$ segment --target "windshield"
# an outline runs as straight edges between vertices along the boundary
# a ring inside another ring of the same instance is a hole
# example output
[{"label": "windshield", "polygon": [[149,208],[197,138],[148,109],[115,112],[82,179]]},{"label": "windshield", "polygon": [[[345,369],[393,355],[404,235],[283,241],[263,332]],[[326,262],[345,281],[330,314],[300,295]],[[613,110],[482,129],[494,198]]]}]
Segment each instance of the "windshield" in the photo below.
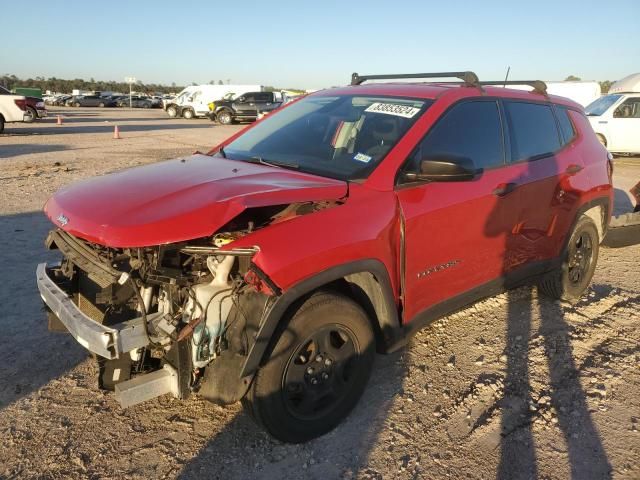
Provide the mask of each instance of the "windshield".
[{"label": "windshield", "polygon": [[606,112],[622,95],[615,95],[607,95],[599,98],[590,104],[585,108],[586,115],[591,116],[599,116]]},{"label": "windshield", "polygon": [[394,97],[353,96],[315,96],[307,97],[268,117],[224,148],[224,155],[231,159],[269,162],[332,178],[350,180],[366,178],[433,101]]}]

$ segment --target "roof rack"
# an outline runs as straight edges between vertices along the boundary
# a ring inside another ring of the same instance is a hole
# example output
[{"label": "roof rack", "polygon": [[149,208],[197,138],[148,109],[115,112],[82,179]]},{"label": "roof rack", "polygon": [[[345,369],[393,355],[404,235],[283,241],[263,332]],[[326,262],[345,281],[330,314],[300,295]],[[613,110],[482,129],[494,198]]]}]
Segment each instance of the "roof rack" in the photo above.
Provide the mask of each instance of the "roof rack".
[{"label": "roof rack", "polygon": [[547,95],[547,86],[545,82],[540,80],[513,80],[509,81],[500,80],[496,81],[483,81],[478,83],[481,85],[501,85],[506,87],[508,85],[526,85],[530,86],[534,89],[533,91],[540,94]]},{"label": "roof rack", "polygon": [[422,78],[458,78],[462,80],[466,86],[479,86],[479,80],[476,74],[471,71],[461,71],[459,72],[449,72],[427,73],[403,74],[366,75],[362,76],[356,73],[352,73],[351,85],[359,85],[368,80],[385,79],[399,79]]},{"label": "roof rack", "polygon": [[[473,71],[461,71],[459,72],[418,73],[414,74],[395,74],[373,75],[364,75],[362,76],[357,73],[352,73],[351,85],[359,85],[368,80],[391,79],[409,79],[414,78],[418,79],[433,78],[457,78],[463,81],[463,85],[467,86],[478,87],[485,85],[501,85],[506,87],[508,85],[528,85],[532,87],[534,92],[540,94],[547,95],[547,87],[546,83],[540,80],[513,80],[507,81],[503,80],[495,81],[479,81],[478,77]],[[458,84],[458,82],[437,82],[444,84]]]}]

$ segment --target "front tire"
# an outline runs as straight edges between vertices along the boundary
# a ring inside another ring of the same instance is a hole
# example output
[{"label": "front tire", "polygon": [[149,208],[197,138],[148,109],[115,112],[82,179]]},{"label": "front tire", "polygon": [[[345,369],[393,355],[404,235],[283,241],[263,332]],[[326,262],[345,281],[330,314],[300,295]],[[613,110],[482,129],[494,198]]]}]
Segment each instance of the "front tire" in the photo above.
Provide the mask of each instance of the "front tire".
[{"label": "front tire", "polygon": [[182,114],[185,119],[191,119],[195,117],[193,110],[189,109],[185,109]]},{"label": "front tire", "polygon": [[588,286],[593,276],[597,262],[599,250],[599,239],[597,227],[591,218],[585,216],[581,216],[575,226],[563,255],[562,265],[557,269],[547,274],[540,284],[540,290],[546,295],[552,298],[564,300],[573,303],[577,302]]},{"label": "front tire", "polygon": [[336,293],[320,293],[312,296],[302,304],[280,330],[266,363],[260,368],[243,402],[245,408],[261,426],[276,438],[284,442],[297,443],[308,441],[332,430],[346,417],[356,404],[364,391],[371,371],[375,350],[374,337],[370,321],[362,308],[347,297]]},{"label": "front tire", "polygon": [[166,110],[167,113],[170,118],[175,118],[177,115],[177,111],[176,107],[172,106],[169,106]]},{"label": "front tire", "polygon": [[228,111],[224,110],[217,114],[217,120],[220,124],[224,125],[228,125],[232,123],[233,119],[231,114]]},{"label": "front tire", "polygon": [[4,126],[5,124],[4,119],[0,114],[0,134],[2,134],[4,130]]}]

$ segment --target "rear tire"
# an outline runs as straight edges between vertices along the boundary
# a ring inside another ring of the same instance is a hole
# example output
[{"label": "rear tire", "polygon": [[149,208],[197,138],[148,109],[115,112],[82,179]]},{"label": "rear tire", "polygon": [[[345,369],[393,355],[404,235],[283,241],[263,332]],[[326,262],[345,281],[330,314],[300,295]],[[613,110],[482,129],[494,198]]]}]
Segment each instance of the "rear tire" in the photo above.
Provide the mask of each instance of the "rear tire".
[{"label": "rear tire", "polygon": [[4,130],[4,126],[5,124],[4,119],[0,114],[0,134],[2,134]]},{"label": "rear tire", "polygon": [[103,108],[105,107],[105,104],[102,102],[98,104],[98,107]]},{"label": "rear tire", "polygon": [[72,105],[77,108],[80,107],[80,103],[76,102]]},{"label": "rear tire", "polygon": [[244,407],[261,426],[276,438],[284,442],[297,443],[304,442],[325,434],[337,426],[350,412],[357,403],[365,388],[371,371],[375,350],[374,337],[370,321],[362,308],[350,299],[337,293],[319,293],[307,299],[276,333],[268,359],[255,376],[249,391],[243,400]]},{"label": "rear tire", "polygon": [[185,109],[182,114],[185,119],[191,119],[195,117],[193,110],[189,109]]},{"label": "rear tire", "polygon": [[29,117],[25,117],[24,122],[27,123],[32,123],[38,118],[37,113],[37,112],[33,107],[27,106],[26,109],[29,114]]},{"label": "rear tire", "polygon": [[542,293],[552,298],[564,300],[573,303],[577,302],[590,283],[596,267],[599,250],[599,241],[598,230],[592,219],[586,216],[581,216],[573,229],[563,256],[562,265],[554,271],[550,272],[541,280],[539,287]]}]

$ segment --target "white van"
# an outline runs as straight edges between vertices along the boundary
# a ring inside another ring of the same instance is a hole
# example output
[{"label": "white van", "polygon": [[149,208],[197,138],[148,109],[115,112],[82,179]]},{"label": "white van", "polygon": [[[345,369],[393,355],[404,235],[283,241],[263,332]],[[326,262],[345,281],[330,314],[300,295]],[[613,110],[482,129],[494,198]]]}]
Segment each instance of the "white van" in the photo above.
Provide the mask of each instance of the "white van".
[{"label": "white van", "polygon": [[262,91],[264,86],[258,85],[207,85],[189,86],[184,89],[172,100],[165,104],[165,110],[170,117],[182,117],[186,118],[205,117],[209,112],[209,103],[214,102],[226,97],[234,98],[247,92],[252,91]]},{"label": "white van", "polygon": [[601,97],[587,106],[585,110],[592,127],[603,145],[612,153],[640,153],[640,73],[628,76],[612,85],[607,95]]},{"label": "white van", "polygon": [[[570,99],[578,103],[584,107],[588,105],[601,96],[601,88],[599,83],[595,81],[545,81],[547,88],[547,93],[554,95],[562,96]],[[509,85],[510,88],[525,90],[531,90],[531,86],[527,85]]]}]

